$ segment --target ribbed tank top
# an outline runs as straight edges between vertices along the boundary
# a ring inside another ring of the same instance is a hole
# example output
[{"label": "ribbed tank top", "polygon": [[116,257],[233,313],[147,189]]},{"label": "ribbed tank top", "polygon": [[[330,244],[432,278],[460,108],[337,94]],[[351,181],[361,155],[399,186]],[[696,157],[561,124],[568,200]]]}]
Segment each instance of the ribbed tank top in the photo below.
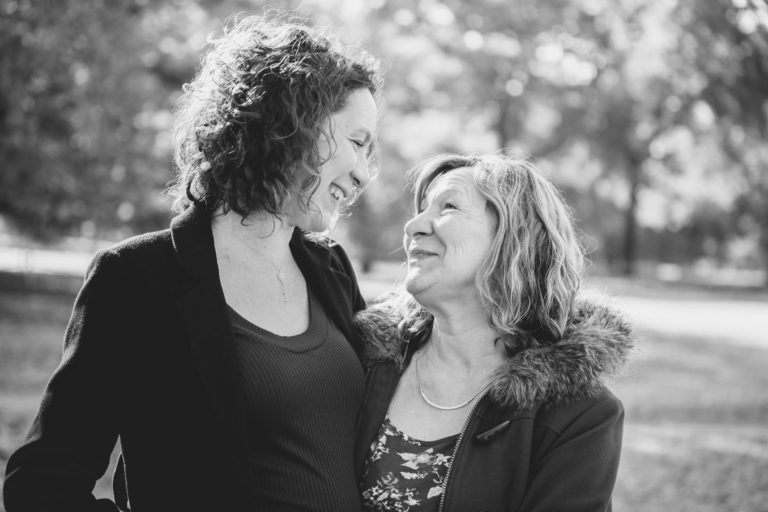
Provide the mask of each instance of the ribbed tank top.
[{"label": "ribbed tank top", "polygon": [[248,459],[251,473],[249,490],[254,511],[360,511],[360,498],[353,465],[354,422],[363,396],[364,376],[359,360],[347,340],[328,317],[316,298],[309,293],[309,326],[305,332],[295,336],[280,336],[254,325],[230,308],[241,382],[247,399]]}]

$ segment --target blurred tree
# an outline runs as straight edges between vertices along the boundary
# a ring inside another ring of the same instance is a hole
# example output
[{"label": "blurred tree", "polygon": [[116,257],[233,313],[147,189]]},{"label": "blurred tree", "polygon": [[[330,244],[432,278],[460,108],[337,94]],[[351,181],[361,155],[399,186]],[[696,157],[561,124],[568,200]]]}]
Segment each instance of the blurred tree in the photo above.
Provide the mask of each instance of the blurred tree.
[{"label": "blurred tree", "polygon": [[[586,143],[605,174],[621,173],[628,192],[613,199],[624,208],[623,271],[631,274],[635,257],[636,223],[639,191],[644,182],[642,168],[650,157],[649,147],[662,132],[675,124],[677,118],[662,107],[671,85],[667,80],[668,66],[657,66],[641,74],[637,68],[644,64],[648,54],[637,47],[645,42],[646,26],[656,23],[666,14],[628,0],[613,3],[573,0],[542,3],[529,0],[518,0],[513,4],[488,0],[469,3],[453,0],[444,2],[422,1],[414,11],[408,10],[405,1],[392,1],[381,7],[378,15],[392,18],[406,38],[420,37],[430,42],[429,51],[421,47],[411,68],[397,75],[410,77],[411,93],[400,95],[416,105],[409,108],[449,108],[468,122],[480,117],[497,138],[495,148],[562,160],[574,144]],[[613,238],[609,233],[602,233],[603,243]],[[399,47],[388,38],[388,48]]]},{"label": "blurred tree", "polygon": [[732,174],[742,183],[731,213],[735,228],[732,233],[743,236],[755,234],[766,273],[766,286],[768,286],[768,28],[768,4],[761,0],[714,0],[707,2],[680,0],[674,13],[685,34],[684,44],[693,74],[691,79],[701,84],[696,97],[710,107],[714,117],[712,124],[719,136],[720,147],[734,165],[736,172]]},{"label": "blurred tree", "polygon": [[[580,202],[577,216],[588,221],[610,262],[618,256],[622,273],[632,274],[638,254],[638,218],[644,193],[664,186],[658,177],[667,174],[690,175],[690,148],[676,148],[677,138],[694,138],[694,146],[711,144],[714,124],[706,122],[706,103],[716,112],[727,111],[730,128],[721,132],[720,152],[729,152],[728,138],[744,133],[744,126],[759,127],[765,112],[764,43],[758,36],[765,27],[765,4],[743,0],[718,0],[705,5],[690,0],[656,2],[577,0],[546,3],[519,0],[513,3],[488,0],[468,3],[455,0],[410,2],[393,0],[379,3],[371,13],[373,24],[386,34],[380,50],[394,62],[388,81],[390,109],[429,115],[430,109],[449,109],[468,126],[479,120],[496,138],[496,149],[520,150],[551,161],[555,168],[572,168],[581,192],[599,200],[589,204],[602,210],[596,214]],[[739,150],[752,181],[765,175],[753,148],[762,146],[754,136],[752,148]],[[740,200],[742,225],[745,217],[765,223],[761,200]],[[624,220],[618,237],[616,222],[605,223],[611,202],[622,208]],[[580,163],[597,164],[598,173],[578,176]],[[484,150],[458,140],[446,149]],[[757,198],[767,197],[762,187],[753,185],[746,190]],[[589,156],[574,162],[571,157],[587,145]],[[734,88],[734,77],[748,75]],[[716,41],[716,59],[712,59],[712,40]],[[698,209],[689,207],[692,222]],[[692,201],[679,195],[667,199]],[[745,37],[744,26],[752,31]]]},{"label": "blurred tree", "polygon": [[[640,4],[624,1],[598,11],[582,12],[580,18],[590,20],[580,28],[592,26],[592,32],[584,32],[593,44],[583,46],[575,58],[592,66],[595,71],[593,79],[579,88],[578,96],[558,104],[564,115],[555,132],[554,142],[577,138],[587,141],[591,150],[601,163],[604,173],[620,173],[625,184],[625,192],[617,194],[616,202],[622,205],[624,213],[623,234],[621,240],[621,271],[626,275],[634,274],[637,256],[638,214],[641,189],[650,185],[646,173],[649,162],[655,159],[652,148],[656,141],[675,128],[684,117],[688,105],[679,104],[670,109],[666,100],[675,92],[674,74],[671,70],[672,62],[652,61],[674,43],[659,35],[661,30],[669,30],[674,33],[673,27],[661,25],[668,10],[660,8],[661,4]],[[584,1],[582,7],[591,5]]]},{"label": "blurred tree", "polygon": [[354,222],[350,222],[349,233],[356,245],[359,249],[356,255],[359,261],[362,272],[369,273],[372,269],[373,263],[380,258],[380,245],[377,240],[381,237],[381,233],[375,228],[375,215],[369,203],[369,195],[364,194],[353,208]]},{"label": "blurred tree", "polygon": [[54,0],[11,0],[0,4],[0,161],[4,162],[0,182],[0,213],[25,232],[44,238],[68,234],[121,237],[136,231],[167,226],[170,205],[163,192],[172,177],[170,132],[172,121],[171,110],[184,82],[191,79],[208,35],[220,30],[224,17],[255,5],[242,0],[208,1],[179,0],[171,3],[131,0],[117,4],[103,0],[61,2]]},{"label": "blurred tree", "polygon": [[[766,148],[768,7],[759,0],[667,0],[646,3],[633,0],[555,0],[551,2],[480,0],[374,0],[364,3],[351,0],[284,0],[271,6],[298,9],[299,14],[334,30],[384,59],[387,108],[381,124],[381,174],[347,225],[362,261],[397,255],[406,209],[403,192],[405,170],[416,162],[441,151],[508,151],[532,154],[566,192],[599,257],[630,274],[638,257],[687,258],[713,254],[726,259],[730,251],[710,247],[752,241],[768,267],[768,157]],[[168,3],[131,0],[116,7],[105,0],[86,0],[76,3],[47,0],[11,0],[0,5],[0,157],[0,212],[24,229],[42,235],[118,228],[147,229],[167,223],[168,205],[161,192],[170,178],[170,110],[183,82],[191,77],[207,35],[219,30],[224,17],[238,11],[261,12],[264,4],[247,0],[178,0]],[[717,196],[711,204],[736,226],[729,231],[706,208],[711,195]],[[662,241],[674,233],[695,247],[683,250]]]},{"label": "blurred tree", "polygon": [[92,232],[94,226],[106,223],[116,225],[135,217],[142,221],[156,214],[158,208],[145,198],[126,196],[126,191],[138,191],[167,180],[169,176],[153,176],[155,161],[149,161],[142,167],[131,166],[136,151],[149,152],[130,145],[138,133],[134,117],[151,98],[153,89],[137,71],[142,66],[136,37],[133,30],[143,9],[140,2],[126,2],[107,8],[105,2],[96,0],[73,3],[50,1],[9,1],[0,6],[0,116],[0,156],[4,168],[0,180],[0,210],[23,229],[39,236],[55,235],[82,228]]}]

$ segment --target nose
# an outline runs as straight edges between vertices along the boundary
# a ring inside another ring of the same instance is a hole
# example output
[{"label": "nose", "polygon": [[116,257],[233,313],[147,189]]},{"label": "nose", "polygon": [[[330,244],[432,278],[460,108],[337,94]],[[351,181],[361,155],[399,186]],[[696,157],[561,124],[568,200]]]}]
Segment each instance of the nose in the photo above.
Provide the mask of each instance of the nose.
[{"label": "nose", "polygon": [[356,164],[351,173],[353,184],[357,189],[364,189],[369,185],[371,178],[368,159],[363,155],[358,155]]},{"label": "nose", "polygon": [[404,230],[405,236],[412,239],[421,236],[430,234],[432,230],[432,225],[428,214],[428,210],[423,210],[422,212],[418,213],[408,221],[405,223]]}]

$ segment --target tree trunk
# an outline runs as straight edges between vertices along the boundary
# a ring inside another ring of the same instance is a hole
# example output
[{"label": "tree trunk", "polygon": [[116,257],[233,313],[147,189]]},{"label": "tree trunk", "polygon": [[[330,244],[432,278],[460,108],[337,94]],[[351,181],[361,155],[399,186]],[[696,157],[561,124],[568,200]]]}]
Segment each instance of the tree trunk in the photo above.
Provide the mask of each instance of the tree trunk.
[{"label": "tree trunk", "polygon": [[763,257],[764,269],[765,274],[764,275],[763,286],[768,289],[768,223],[764,224],[762,227],[762,232],[760,237],[762,257]]},{"label": "tree trunk", "polygon": [[630,159],[628,163],[627,173],[629,182],[629,198],[625,213],[625,226],[622,251],[623,261],[622,273],[626,276],[634,276],[636,270],[635,266],[636,258],[637,216],[638,196],[641,170],[640,163]]},{"label": "tree trunk", "polygon": [[356,245],[358,259],[363,273],[367,273],[371,271],[374,262],[377,258],[381,251],[380,234],[383,229],[383,227],[374,214],[369,202],[370,200],[369,196],[364,194],[360,198],[351,216],[348,220],[350,238],[352,243]]},{"label": "tree trunk", "polygon": [[510,110],[511,102],[506,94],[503,98],[498,101],[499,110],[494,129],[497,137],[498,149],[506,151],[508,142],[512,139],[513,135],[511,132],[513,132],[511,118],[512,118]]}]

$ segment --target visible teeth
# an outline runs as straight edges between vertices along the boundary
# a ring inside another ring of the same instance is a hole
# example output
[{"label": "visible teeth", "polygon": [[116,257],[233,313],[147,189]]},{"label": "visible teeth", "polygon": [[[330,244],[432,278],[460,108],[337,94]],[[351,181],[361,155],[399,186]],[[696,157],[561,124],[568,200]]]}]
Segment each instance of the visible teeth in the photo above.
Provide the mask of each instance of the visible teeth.
[{"label": "visible teeth", "polygon": [[332,196],[332,197],[338,201],[343,200],[345,195],[344,194],[343,190],[339,187],[333,184],[329,187],[329,191]]}]

